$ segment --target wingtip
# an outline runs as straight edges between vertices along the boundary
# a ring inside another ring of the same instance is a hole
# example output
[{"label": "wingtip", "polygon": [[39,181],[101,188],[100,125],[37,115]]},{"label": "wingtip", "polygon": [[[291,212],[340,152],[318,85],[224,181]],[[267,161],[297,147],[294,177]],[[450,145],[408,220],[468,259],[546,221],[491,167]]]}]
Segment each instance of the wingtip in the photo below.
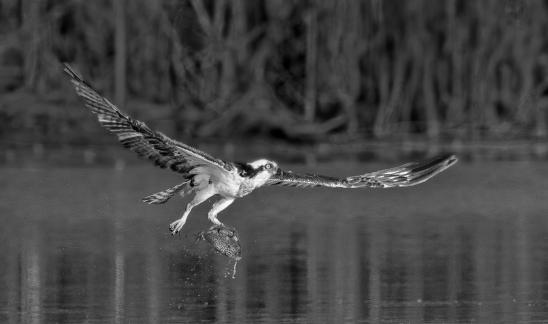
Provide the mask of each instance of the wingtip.
[{"label": "wingtip", "polygon": [[76,80],[80,82],[84,82],[84,81],[81,75],[74,70],[70,65],[69,63],[65,62],[62,63],[64,67],[63,71],[68,75],[74,80]]},{"label": "wingtip", "polygon": [[421,173],[433,171],[440,172],[448,168],[454,164],[458,161],[457,157],[453,154],[442,154],[444,155],[439,155],[428,160],[420,162],[413,163],[409,168],[413,173]]},{"label": "wingtip", "polygon": [[458,162],[458,159],[456,155],[452,154],[451,154],[447,157],[446,164],[448,167]]}]

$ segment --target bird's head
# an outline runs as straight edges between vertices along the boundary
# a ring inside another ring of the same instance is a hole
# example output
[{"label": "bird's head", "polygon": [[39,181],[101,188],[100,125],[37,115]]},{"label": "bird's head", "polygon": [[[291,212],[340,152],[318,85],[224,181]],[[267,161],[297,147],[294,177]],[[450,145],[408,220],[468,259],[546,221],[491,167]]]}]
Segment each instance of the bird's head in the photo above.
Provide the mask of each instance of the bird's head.
[{"label": "bird's head", "polygon": [[261,159],[245,164],[245,167],[241,169],[240,174],[241,176],[246,177],[252,179],[260,185],[264,184],[268,179],[278,171],[278,166],[276,162],[271,161],[264,159]]}]

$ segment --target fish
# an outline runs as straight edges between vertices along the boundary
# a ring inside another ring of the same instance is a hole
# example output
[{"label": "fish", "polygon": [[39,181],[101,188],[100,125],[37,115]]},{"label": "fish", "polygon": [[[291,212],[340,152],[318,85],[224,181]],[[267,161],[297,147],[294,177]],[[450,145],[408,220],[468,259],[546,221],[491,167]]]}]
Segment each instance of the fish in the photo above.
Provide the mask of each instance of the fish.
[{"label": "fish", "polygon": [[[241,246],[239,242],[238,234],[235,228],[224,226],[226,225],[214,225],[206,231],[202,231],[197,234],[196,241],[204,240],[210,244],[215,250],[218,253],[228,257],[234,261],[232,272],[232,279],[235,279],[236,273],[237,262],[242,259],[241,252]],[[225,273],[225,277],[230,274],[227,270]]]},{"label": "fish", "polygon": [[218,253],[228,257],[236,261],[241,260],[241,246],[239,242],[238,234],[235,228],[230,227],[223,225],[214,225],[207,230],[197,233],[197,240],[204,240],[210,244],[216,251]]}]

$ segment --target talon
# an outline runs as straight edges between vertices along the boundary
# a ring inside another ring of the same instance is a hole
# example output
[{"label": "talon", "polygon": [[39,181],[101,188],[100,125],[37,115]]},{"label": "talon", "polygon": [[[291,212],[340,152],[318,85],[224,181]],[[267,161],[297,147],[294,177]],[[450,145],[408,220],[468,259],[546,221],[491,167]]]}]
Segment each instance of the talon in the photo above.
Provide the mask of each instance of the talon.
[{"label": "talon", "polygon": [[178,233],[182,228],[184,225],[184,223],[179,220],[177,220],[170,224],[170,230],[172,233],[172,235],[174,235]]},{"label": "talon", "polygon": [[216,223],[213,223],[211,227],[208,229],[212,230],[210,229],[216,229],[220,230],[226,228],[232,228],[228,226],[227,226],[220,222]]}]

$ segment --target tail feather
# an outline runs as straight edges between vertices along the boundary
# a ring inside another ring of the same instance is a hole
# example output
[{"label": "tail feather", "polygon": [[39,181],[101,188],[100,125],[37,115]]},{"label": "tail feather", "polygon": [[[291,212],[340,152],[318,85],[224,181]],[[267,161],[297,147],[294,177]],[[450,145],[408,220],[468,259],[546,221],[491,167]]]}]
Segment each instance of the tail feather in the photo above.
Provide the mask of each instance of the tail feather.
[{"label": "tail feather", "polygon": [[184,190],[184,188],[189,182],[190,181],[186,181],[173,187],[153,194],[143,198],[142,201],[149,204],[162,204],[166,202],[177,193],[182,190]]}]

